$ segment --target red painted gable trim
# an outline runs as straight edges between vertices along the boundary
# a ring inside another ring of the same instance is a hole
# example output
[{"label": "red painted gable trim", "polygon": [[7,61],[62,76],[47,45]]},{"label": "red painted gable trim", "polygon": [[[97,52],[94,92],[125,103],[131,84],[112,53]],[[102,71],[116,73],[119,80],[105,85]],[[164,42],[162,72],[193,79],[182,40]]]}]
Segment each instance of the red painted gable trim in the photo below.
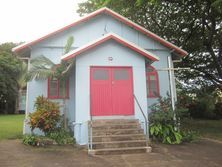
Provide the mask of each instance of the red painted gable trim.
[{"label": "red painted gable trim", "polygon": [[132,27],[153,39],[159,42],[165,46],[173,50],[182,56],[186,56],[188,53],[182,49],[165,40],[157,35],[149,31],[135,23],[122,16],[115,12],[107,8],[102,8],[88,15],[73,23],[60,29],[49,34],[38,39],[23,45],[17,47],[12,51],[17,52],[18,52],[22,50],[23,49],[35,44],[56,34],[64,31],[72,27],[89,20],[97,15],[102,13],[106,13],[116,18],[123,23]]},{"label": "red painted gable trim", "polygon": [[153,61],[158,61],[158,59],[157,59],[150,54],[147,54],[149,53],[142,51],[144,50],[139,49],[131,44],[121,39],[114,35],[111,34],[105,37],[100,40],[96,41],[97,42],[93,43],[92,44],[82,48],[82,49],[79,50],[75,52],[75,51],[74,49],[74,53],[72,53],[66,57],[61,59],[66,60],[73,58],[82,53],[99,45],[111,39],[112,39],[125,46],[135,51],[149,59]]}]

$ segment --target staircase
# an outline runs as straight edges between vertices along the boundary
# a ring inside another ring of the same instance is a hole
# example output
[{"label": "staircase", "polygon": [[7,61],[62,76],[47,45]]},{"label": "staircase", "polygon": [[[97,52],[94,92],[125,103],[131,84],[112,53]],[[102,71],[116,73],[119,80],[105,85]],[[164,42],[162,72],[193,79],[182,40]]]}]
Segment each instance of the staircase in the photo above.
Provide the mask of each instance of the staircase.
[{"label": "staircase", "polygon": [[90,124],[91,122],[91,127],[92,133],[88,134],[90,138],[90,134],[92,134],[92,138],[89,141],[92,139],[92,149],[89,149],[89,154],[94,155],[100,155],[121,154],[140,153],[151,152],[151,147],[146,146],[146,140],[143,129],[141,127],[138,120],[134,119],[113,119],[108,120],[94,120],[88,123]]}]

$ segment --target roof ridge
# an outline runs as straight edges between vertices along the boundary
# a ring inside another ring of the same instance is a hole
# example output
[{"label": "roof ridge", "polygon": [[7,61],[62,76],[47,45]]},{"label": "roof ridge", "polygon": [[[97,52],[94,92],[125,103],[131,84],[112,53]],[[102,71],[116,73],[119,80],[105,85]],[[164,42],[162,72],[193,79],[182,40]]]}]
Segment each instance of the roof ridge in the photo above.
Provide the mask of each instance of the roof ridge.
[{"label": "roof ridge", "polygon": [[171,43],[157,35],[134,22],[125,17],[106,7],[103,7],[87,15],[80,18],[74,22],[68,25],[53,32],[39,38],[35,40],[30,41],[20,45],[12,49],[13,52],[18,52],[23,49],[35,44],[36,43],[40,42],[45,39],[49,38],[51,36],[64,31],[83,22],[87,21],[92,18],[102,13],[106,13],[115,18],[119,20],[125,24],[132,27],[138,31],[157,41],[163,45],[173,50],[182,56],[186,56],[188,53],[184,50]]}]

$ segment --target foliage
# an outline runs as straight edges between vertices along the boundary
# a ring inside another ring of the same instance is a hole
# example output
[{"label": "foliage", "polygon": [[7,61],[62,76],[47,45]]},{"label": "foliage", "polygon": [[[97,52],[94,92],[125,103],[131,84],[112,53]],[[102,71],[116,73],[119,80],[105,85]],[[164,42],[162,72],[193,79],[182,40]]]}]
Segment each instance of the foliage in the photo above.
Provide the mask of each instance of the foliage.
[{"label": "foliage", "polygon": [[[0,113],[4,111],[1,111],[4,109],[6,113],[7,112],[14,113],[15,109],[15,104],[16,98],[18,94],[18,90],[20,86],[21,80],[21,75],[23,72],[22,66],[23,68],[24,66],[22,62],[22,61],[12,54],[11,49],[16,45],[12,43],[5,43],[0,45]],[[2,110],[1,107],[2,106],[3,109]]]},{"label": "foliage", "polygon": [[185,130],[181,131],[182,138],[182,142],[190,142],[197,141],[199,138],[199,133],[197,131],[191,130]]},{"label": "foliage", "polygon": [[217,116],[217,118],[222,119],[222,102],[218,102],[220,103],[216,103],[215,106],[215,113]]},{"label": "foliage", "polygon": [[180,126],[179,126],[181,118],[183,118],[185,114],[186,116],[187,110],[182,107],[178,105],[175,111],[173,111],[171,105],[170,98],[169,96],[164,98],[160,97],[158,101],[158,102],[151,106],[152,111],[149,115],[150,129],[150,133],[153,139],[155,139],[162,142],[162,143],[173,144],[179,144],[184,141],[188,141],[194,139],[193,137],[193,133],[189,130],[187,133],[180,130]]},{"label": "foliage", "polygon": [[215,119],[220,119],[222,110],[220,106],[221,106],[222,98],[222,94],[220,90],[218,89],[214,90],[213,88],[209,87],[202,87],[198,89],[194,88],[188,88],[181,85],[183,84],[177,84],[177,88],[178,100],[179,105],[184,107],[183,108],[189,109],[188,110],[187,114],[188,113],[187,117],[192,116],[190,117],[196,118]]},{"label": "foliage", "polygon": [[26,145],[36,146],[37,144],[37,139],[35,135],[24,135],[23,138],[22,142]]},{"label": "foliage", "polygon": [[40,136],[31,134],[27,134],[23,136],[23,144],[27,145],[36,146],[44,146],[56,144],[57,143],[53,142],[55,141],[49,138],[44,136]]},{"label": "foliage", "polygon": [[[31,67],[28,72],[26,78],[27,81],[30,81],[34,79],[37,80],[44,80],[49,78],[50,77],[55,77],[57,78],[66,77],[70,70],[73,66],[74,62],[73,60],[63,61],[63,60],[59,63],[61,64],[56,64],[53,62],[48,58],[43,55],[38,56],[38,57],[31,59],[30,64],[31,62]],[[71,35],[67,40],[67,42],[64,49],[64,54],[68,53],[71,49],[71,47],[74,41],[74,39]]]},{"label": "foliage", "polygon": [[38,128],[44,132],[46,134],[47,134],[55,130],[56,129],[58,124],[61,119],[59,108],[59,106],[57,103],[53,102],[42,96],[38,96],[40,97],[37,97],[35,104],[36,111],[35,112],[30,114],[29,117],[30,117],[30,121],[29,123],[32,131],[36,128]]},{"label": "foliage", "polygon": [[216,115],[214,111],[215,109],[215,105],[213,97],[210,95],[206,94],[201,97],[200,97],[190,105],[189,109],[191,117],[196,118],[204,118],[215,119],[216,117]]},{"label": "foliage", "polygon": [[55,131],[49,133],[47,136],[48,137],[51,139],[52,139],[57,143],[60,145],[68,144],[72,144],[74,143],[74,139],[67,130],[66,130],[62,127],[57,128]]},{"label": "foliage", "polygon": [[191,0],[181,1],[155,0],[127,0],[127,4],[125,0],[88,0],[79,4],[78,12],[82,15],[89,13],[101,7],[106,6],[123,15],[135,22],[141,25],[147,29],[159,35],[165,39],[183,48],[188,51],[189,55],[183,58],[183,61],[176,66],[185,67],[189,67],[192,69],[176,72],[178,78],[186,83],[191,87],[199,85],[206,86],[212,85],[221,89],[222,89],[222,39],[222,0],[211,0],[195,1]]},{"label": "foliage", "polygon": [[180,144],[182,141],[182,136],[179,132],[175,130],[173,125],[169,124],[153,123],[151,123],[150,126],[150,132],[151,136],[152,136],[156,139],[162,142],[162,143],[173,144]]}]

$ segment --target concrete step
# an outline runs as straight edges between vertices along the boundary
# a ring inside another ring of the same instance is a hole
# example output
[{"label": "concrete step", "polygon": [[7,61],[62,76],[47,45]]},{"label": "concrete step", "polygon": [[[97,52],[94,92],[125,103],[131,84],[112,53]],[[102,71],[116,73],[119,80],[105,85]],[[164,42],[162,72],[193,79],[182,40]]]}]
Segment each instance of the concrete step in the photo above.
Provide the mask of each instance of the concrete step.
[{"label": "concrete step", "polygon": [[124,148],[108,148],[102,149],[90,150],[87,152],[91,155],[110,155],[125,154],[131,154],[142,153],[151,152],[151,147],[128,147]]},{"label": "concrete step", "polygon": [[102,119],[100,120],[93,120],[91,121],[93,125],[97,125],[110,124],[119,124],[134,123],[139,123],[139,120],[137,119]]},{"label": "concrete step", "polygon": [[139,123],[139,120],[135,119],[119,119],[111,120],[113,119],[105,120],[94,120],[88,123],[92,125],[92,150],[89,150],[89,154],[98,155],[122,154],[143,153],[152,151],[151,150],[151,148],[146,146],[146,137],[145,139],[144,131],[141,127]]},{"label": "concrete step", "polygon": [[99,124],[95,125],[93,123],[92,128],[95,130],[102,130],[117,129],[128,129],[139,128],[141,127],[139,123],[135,122],[137,123],[133,123],[117,124],[101,124],[103,125]]},{"label": "concrete step", "polygon": [[93,149],[97,149],[110,148],[118,148],[133,147],[145,147],[146,145],[146,140],[128,140],[124,141],[120,141],[104,142],[93,142]]},{"label": "concrete step", "polygon": [[134,140],[145,140],[145,138],[144,134],[128,134],[124,135],[116,135],[100,136],[93,136],[92,141],[95,142],[104,142],[119,141]]},{"label": "concrete step", "polygon": [[143,134],[143,129],[139,128],[141,129],[137,128],[133,128],[135,129],[117,129],[101,130],[97,130],[93,129],[92,132],[93,136],[101,136],[114,135],[129,134]]}]

